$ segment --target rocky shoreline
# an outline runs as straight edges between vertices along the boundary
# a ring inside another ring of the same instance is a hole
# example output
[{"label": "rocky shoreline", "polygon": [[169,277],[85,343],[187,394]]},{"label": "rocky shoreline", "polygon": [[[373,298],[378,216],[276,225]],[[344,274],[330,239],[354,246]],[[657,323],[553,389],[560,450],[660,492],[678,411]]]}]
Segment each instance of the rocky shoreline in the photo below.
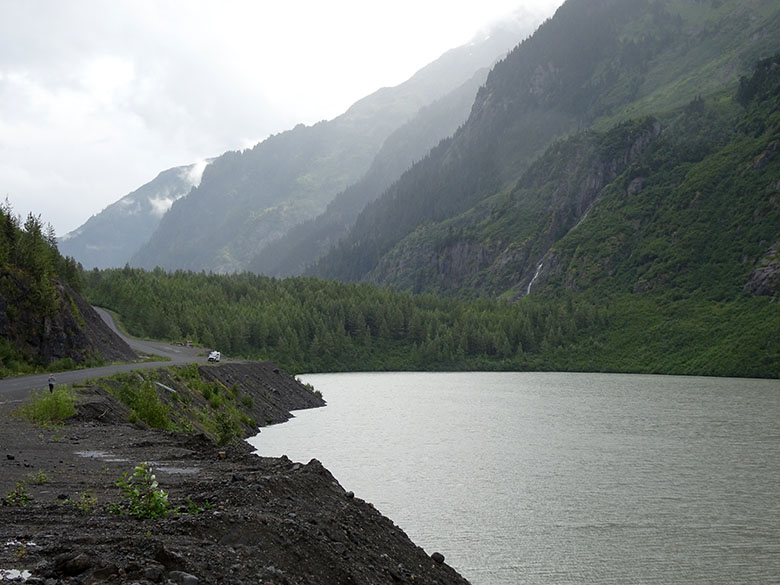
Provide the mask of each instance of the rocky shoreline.
[{"label": "rocky shoreline", "polygon": [[[112,409],[96,407],[96,397],[110,406],[111,399],[86,389],[79,414],[54,429],[43,429],[16,417],[6,404],[0,411],[0,497],[0,580],[16,579],[34,585],[120,583],[197,585],[206,583],[321,584],[393,584],[402,583],[467,584],[438,554],[428,554],[409,540],[405,533],[371,505],[343,488],[317,460],[304,464],[281,458],[260,458],[244,440],[221,448],[204,434],[155,430],[125,421],[119,404]],[[298,401],[311,399],[312,391],[270,365],[234,364],[202,368],[201,378],[225,378],[253,397],[252,408],[260,425],[285,419],[290,409],[312,406]],[[128,499],[116,482],[143,462],[148,462],[174,513],[143,520],[119,511]]]}]

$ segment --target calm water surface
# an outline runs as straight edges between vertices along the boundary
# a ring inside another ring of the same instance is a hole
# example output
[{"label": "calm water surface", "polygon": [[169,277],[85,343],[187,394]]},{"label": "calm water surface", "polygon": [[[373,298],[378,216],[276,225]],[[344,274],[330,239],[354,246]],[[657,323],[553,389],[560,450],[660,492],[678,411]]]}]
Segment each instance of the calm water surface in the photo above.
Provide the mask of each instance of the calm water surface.
[{"label": "calm water surface", "polygon": [[429,553],[438,551],[474,585],[533,584],[780,584],[780,381],[652,376],[544,373],[376,373],[306,375],[301,378],[323,392],[328,407],[296,412],[296,419],[264,430],[251,441],[262,455],[287,457],[304,462],[319,458],[345,488],[378,507]]}]

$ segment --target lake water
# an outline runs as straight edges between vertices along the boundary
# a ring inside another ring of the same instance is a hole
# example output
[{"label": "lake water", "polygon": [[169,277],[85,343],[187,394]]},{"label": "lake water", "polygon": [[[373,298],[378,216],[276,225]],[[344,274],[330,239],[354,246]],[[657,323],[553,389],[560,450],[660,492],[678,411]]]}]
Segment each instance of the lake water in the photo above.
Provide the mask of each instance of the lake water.
[{"label": "lake water", "polygon": [[429,553],[436,551],[475,585],[556,584],[780,584],[780,381],[655,376],[546,373],[357,373],[300,376],[324,394],[328,407],[296,412],[292,421],[265,429],[250,441],[265,456],[286,455],[296,461],[321,460],[347,490],[372,503]]}]

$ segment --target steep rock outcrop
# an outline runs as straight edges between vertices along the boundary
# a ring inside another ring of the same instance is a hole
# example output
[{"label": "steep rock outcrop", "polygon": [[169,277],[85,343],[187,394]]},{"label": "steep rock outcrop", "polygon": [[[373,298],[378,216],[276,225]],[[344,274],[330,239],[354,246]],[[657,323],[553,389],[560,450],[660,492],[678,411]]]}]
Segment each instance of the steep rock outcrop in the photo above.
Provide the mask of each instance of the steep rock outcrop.
[{"label": "steep rock outcrop", "polygon": [[743,290],[759,296],[769,296],[776,297],[780,291],[780,242],[777,242],[769,249],[767,253],[759,262],[757,266],[752,272]]},{"label": "steep rock outcrop", "polygon": [[[376,269],[370,273],[368,280],[411,290],[440,292],[474,286],[491,294],[508,294],[514,298],[527,294],[532,280],[535,286],[540,285],[555,271],[556,263],[543,260],[555,243],[581,223],[604,189],[619,177],[661,134],[661,124],[652,117],[638,122],[623,124],[602,135],[590,132],[556,144],[526,172],[508,195],[495,197],[462,216],[435,228],[417,230],[380,261]],[[495,226],[490,237],[475,237],[481,227],[488,224]],[[642,187],[632,183],[634,191]]]},{"label": "steep rock outcrop", "polygon": [[59,281],[54,281],[58,307],[51,311],[41,311],[26,301],[31,294],[31,287],[27,279],[12,271],[0,275],[0,336],[8,342],[29,361],[43,365],[62,359],[70,358],[78,365],[90,360],[119,361],[130,361],[138,358],[129,346],[108,328],[91,306],[77,293]]}]

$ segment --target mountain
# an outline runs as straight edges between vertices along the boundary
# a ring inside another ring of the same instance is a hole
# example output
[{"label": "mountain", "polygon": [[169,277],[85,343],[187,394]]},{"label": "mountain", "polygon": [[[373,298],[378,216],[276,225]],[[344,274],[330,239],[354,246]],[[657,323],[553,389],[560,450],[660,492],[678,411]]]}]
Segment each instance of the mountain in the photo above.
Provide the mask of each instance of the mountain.
[{"label": "mountain", "polygon": [[[716,267],[718,278],[729,278],[730,293],[741,290],[755,262],[771,262],[771,247],[780,241],[775,215],[761,216],[758,199],[772,195],[770,171],[763,172],[764,186],[753,175],[737,178],[737,170],[750,166],[753,156],[771,159],[772,129],[749,148],[739,127],[754,116],[734,99],[741,75],[746,77],[759,59],[780,51],[780,5],[769,0],[662,0],[569,0],[531,36],[494,67],[478,94],[469,119],[451,138],[439,144],[360,214],[350,232],[310,273],[318,276],[378,283],[408,290],[515,298],[534,290],[555,290],[555,286],[587,291],[607,278],[623,291],[682,286],[689,292],[700,287],[716,297],[725,290],[706,273]],[[729,224],[729,206],[739,202],[738,216],[755,226],[753,231]],[[691,191],[697,173],[706,173],[710,181]],[[719,234],[718,245],[708,250],[705,234]],[[645,261],[638,262],[636,246],[647,248]],[[680,273],[679,279],[663,275],[661,266]],[[730,165],[730,174],[719,170],[718,162]],[[750,199],[740,189],[758,189]],[[720,249],[729,260],[710,255]],[[686,251],[695,242],[699,255]],[[609,208],[611,222],[602,220]]]},{"label": "mountain", "polygon": [[156,178],[107,207],[98,214],[94,215],[81,226],[58,240],[58,245],[63,254],[72,256],[86,268],[105,268],[125,265],[136,251],[150,238],[163,216],[174,202],[185,195],[200,182],[203,171],[208,162],[204,161],[196,164],[177,167],[161,172]]},{"label": "mountain", "polygon": [[491,64],[530,31],[528,17],[496,28],[483,38],[448,52],[397,87],[382,89],[356,103],[339,117],[310,126],[300,125],[291,130],[270,137],[253,148],[240,152],[228,152],[217,158],[206,168],[201,183],[185,197],[175,202],[150,239],[131,259],[131,264],[147,268],[186,269],[230,272],[242,270],[263,248],[284,235],[294,226],[319,215],[334,197],[359,180],[368,170],[386,139],[424,107],[462,85],[480,69]]},{"label": "mountain", "polygon": [[329,203],[324,212],[314,219],[301,223],[261,250],[249,264],[248,269],[253,272],[280,277],[302,274],[307,267],[313,264],[343,237],[347,234],[361,210],[380,195],[415,162],[420,159],[441,140],[453,134],[467,118],[478,89],[484,83],[489,69],[483,68],[475,73],[468,81],[443,97],[420,109],[414,117],[388,136],[363,177],[340,193]]}]

